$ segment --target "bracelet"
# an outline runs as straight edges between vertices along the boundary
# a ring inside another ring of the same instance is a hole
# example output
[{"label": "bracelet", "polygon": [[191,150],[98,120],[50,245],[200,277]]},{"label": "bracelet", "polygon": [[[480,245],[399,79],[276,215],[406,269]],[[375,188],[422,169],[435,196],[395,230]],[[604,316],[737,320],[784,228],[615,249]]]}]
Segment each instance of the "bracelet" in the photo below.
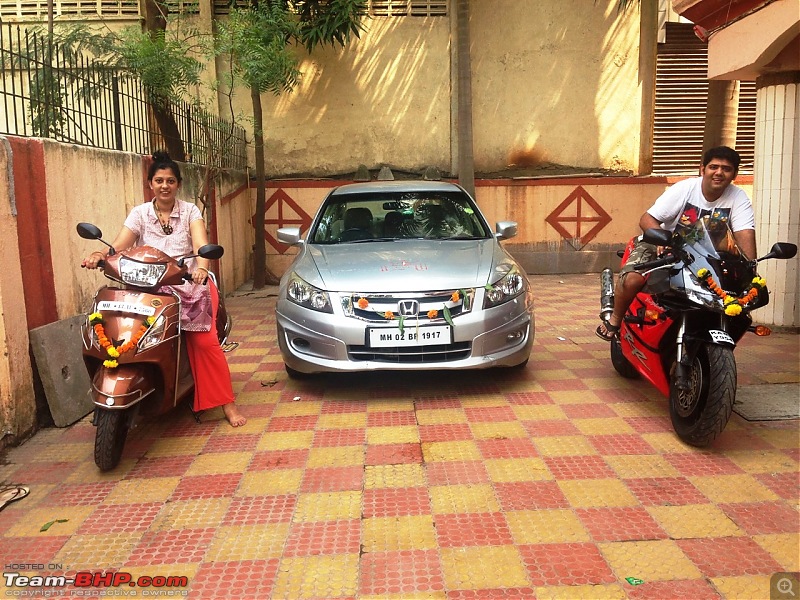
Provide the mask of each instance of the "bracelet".
[{"label": "bracelet", "polygon": [[105,260],[106,256],[103,252],[99,251],[96,251],[92,252],[92,255],[99,254],[103,260],[104,258]]},{"label": "bracelet", "polygon": [[205,271],[207,275],[209,272],[209,270],[203,267],[196,267],[196,271],[197,269],[201,269]]}]

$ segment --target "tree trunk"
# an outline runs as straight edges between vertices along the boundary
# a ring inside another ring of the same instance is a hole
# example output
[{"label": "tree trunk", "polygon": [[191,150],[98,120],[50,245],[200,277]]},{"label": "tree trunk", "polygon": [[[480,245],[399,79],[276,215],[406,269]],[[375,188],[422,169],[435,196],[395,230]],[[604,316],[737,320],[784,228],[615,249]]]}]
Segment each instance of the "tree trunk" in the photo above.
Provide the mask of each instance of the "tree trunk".
[{"label": "tree trunk", "polygon": [[704,131],[703,151],[723,145],[734,148],[736,143],[739,95],[739,82],[734,80],[709,80],[707,106]]},{"label": "tree trunk", "polygon": [[456,6],[457,14],[458,106],[458,176],[460,184],[471,196],[475,197],[474,157],[473,150],[472,105],[469,21],[469,0],[457,0]]},{"label": "tree trunk", "polygon": [[275,285],[279,283],[279,278],[269,270],[266,264],[266,253],[264,229],[266,206],[265,159],[263,135],[263,118],[260,92],[251,87],[251,96],[254,120],[254,143],[256,170],[256,206],[253,224],[255,230],[254,243],[253,289],[262,289],[266,284]]}]

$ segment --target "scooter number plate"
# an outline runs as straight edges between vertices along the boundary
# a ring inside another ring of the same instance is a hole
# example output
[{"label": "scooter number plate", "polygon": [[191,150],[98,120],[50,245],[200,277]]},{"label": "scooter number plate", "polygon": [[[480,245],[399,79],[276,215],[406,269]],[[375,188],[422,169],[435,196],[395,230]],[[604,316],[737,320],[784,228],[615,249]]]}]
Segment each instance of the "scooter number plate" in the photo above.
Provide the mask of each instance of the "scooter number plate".
[{"label": "scooter number plate", "polygon": [[713,342],[719,344],[728,344],[734,346],[736,345],[732,337],[727,333],[723,331],[717,330],[709,330],[709,333]]},{"label": "scooter number plate", "polygon": [[100,301],[97,305],[97,311],[115,311],[133,313],[146,316],[153,316],[155,313],[155,308],[131,303],[112,301]]}]

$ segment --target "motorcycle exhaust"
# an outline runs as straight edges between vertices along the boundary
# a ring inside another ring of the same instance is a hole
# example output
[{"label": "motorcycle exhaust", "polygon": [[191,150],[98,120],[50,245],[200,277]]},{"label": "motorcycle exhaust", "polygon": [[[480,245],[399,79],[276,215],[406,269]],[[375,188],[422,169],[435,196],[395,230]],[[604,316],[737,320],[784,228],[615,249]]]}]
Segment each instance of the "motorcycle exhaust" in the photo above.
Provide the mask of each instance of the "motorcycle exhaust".
[{"label": "motorcycle exhaust", "polygon": [[601,320],[608,320],[613,311],[614,301],[614,293],[613,272],[611,268],[605,268],[601,274],[601,298],[600,305],[601,305],[600,316]]}]

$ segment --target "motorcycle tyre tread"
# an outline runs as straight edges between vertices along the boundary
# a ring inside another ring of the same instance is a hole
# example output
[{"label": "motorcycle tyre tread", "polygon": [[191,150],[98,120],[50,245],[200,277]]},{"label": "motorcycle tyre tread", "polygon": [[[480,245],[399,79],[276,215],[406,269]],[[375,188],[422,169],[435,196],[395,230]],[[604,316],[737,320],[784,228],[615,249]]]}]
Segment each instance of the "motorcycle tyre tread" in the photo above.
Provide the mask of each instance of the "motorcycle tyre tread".
[{"label": "motorcycle tyre tread", "polygon": [[[737,373],[733,349],[713,344],[704,344],[699,350],[693,368],[697,367],[699,359],[702,368],[708,370],[704,375],[708,380],[701,414],[695,417],[693,410],[694,423],[686,423],[687,418],[679,416],[674,408],[675,398],[679,391],[672,380],[670,387],[669,410],[673,427],[680,439],[692,446],[703,447],[710,445],[725,428],[730,418],[735,400],[737,381]],[[702,365],[701,353],[705,355],[706,365]]]},{"label": "motorcycle tyre tread", "polygon": [[114,468],[119,464],[122,454],[129,427],[126,411],[100,410],[97,416],[97,423],[94,452],[95,463],[100,470],[105,472]]},{"label": "motorcycle tyre tread", "polygon": [[610,343],[610,356],[612,365],[620,376],[629,379],[636,379],[640,377],[639,373],[623,354],[619,336],[614,336]]}]

